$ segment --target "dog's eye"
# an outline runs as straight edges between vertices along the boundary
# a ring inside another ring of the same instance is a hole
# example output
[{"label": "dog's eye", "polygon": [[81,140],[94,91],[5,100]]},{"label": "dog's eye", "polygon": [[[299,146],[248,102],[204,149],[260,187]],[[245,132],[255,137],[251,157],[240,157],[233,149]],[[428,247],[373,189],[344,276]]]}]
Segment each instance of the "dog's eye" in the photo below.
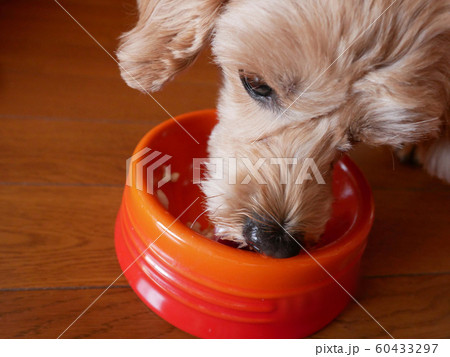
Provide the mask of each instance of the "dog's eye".
[{"label": "dog's eye", "polygon": [[245,73],[243,70],[239,70],[240,79],[245,89],[249,94],[253,98],[257,100],[266,102],[271,98],[274,92],[272,88],[261,78],[258,75]]}]

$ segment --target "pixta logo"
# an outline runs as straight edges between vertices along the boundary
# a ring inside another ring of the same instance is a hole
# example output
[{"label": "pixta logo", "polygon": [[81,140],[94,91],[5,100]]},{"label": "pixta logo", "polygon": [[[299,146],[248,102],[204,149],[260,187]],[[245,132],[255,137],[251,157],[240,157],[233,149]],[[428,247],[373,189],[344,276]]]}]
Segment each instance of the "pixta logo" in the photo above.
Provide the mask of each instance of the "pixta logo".
[{"label": "pixta logo", "polygon": [[134,187],[138,190],[144,191],[144,185],[146,188],[146,192],[150,194],[154,194],[154,187],[155,171],[159,169],[164,164],[164,173],[161,178],[157,183],[157,188],[161,188],[165,184],[171,180],[171,164],[165,165],[172,157],[172,156],[164,154],[158,151],[153,151],[149,148],[146,147],[135,154],[126,160],[126,186]]}]

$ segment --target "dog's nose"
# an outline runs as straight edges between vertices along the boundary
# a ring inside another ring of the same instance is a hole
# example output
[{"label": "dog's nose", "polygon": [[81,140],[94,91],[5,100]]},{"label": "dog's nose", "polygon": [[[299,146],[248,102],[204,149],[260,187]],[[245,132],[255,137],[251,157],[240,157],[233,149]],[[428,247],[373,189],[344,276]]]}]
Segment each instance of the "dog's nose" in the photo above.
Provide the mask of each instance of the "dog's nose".
[{"label": "dog's nose", "polygon": [[249,218],[246,219],[243,230],[243,235],[248,245],[252,247],[256,251],[265,255],[276,258],[288,258],[299,254],[300,250],[300,246],[297,240],[300,242],[303,237],[302,234],[291,235],[277,223],[258,217],[253,219]]}]

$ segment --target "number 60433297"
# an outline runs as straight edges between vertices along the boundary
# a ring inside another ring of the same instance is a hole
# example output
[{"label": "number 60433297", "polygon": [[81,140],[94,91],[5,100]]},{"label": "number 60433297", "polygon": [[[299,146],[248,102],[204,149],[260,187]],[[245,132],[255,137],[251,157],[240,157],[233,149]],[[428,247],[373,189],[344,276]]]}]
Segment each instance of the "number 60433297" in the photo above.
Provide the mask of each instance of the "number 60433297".
[{"label": "number 60433297", "polygon": [[435,353],[439,344],[424,344],[416,343],[414,344],[377,344],[375,349],[376,353],[402,353],[400,354],[409,353]]}]

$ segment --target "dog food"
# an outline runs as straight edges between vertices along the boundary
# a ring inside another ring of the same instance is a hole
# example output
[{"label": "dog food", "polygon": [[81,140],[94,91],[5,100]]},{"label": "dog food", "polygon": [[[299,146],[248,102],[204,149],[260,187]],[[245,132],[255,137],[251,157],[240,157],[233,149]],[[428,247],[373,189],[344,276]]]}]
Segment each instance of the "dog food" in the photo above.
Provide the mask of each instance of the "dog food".
[{"label": "dog food", "polygon": [[[165,193],[160,189],[156,190],[156,195],[159,201],[163,206],[167,211],[169,207],[169,201]],[[163,173],[164,171],[163,177],[166,177],[170,175],[170,181],[173,182],[177,182],[180,176],[179,172],[170,173],[170,169],[169,166],[164,166],[162,167]],[[162,179],[162,176],[161,178],[158,179]]]},{"label": "dog food", "polygon": [[191,223],[193,222],[187,222],[187,224],[186,225],[196,232],[210,239],[216,240],[215,237],[215,233],[214,226],[213,228],[210,224],[207,228],[203,229],[202,228],[199,222]]},{"label": "dog food", "polygon": [[160,189],[159,188],[156,192],[156,195],[159,201],[163,206],[167,211],[169,207],[169,201],[165,193]]}]

